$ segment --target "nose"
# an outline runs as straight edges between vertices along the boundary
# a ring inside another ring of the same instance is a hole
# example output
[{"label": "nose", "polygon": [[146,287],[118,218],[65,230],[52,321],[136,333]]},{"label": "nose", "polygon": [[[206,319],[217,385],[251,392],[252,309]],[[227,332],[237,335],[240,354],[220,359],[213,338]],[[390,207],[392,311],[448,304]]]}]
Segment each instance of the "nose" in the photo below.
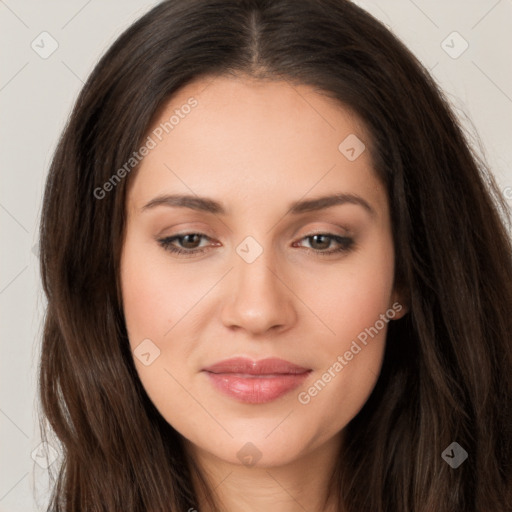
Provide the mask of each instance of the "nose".
[{"label": "nose", "polygon": [[264,250],[262,254],[254,261],[250,263],[246,262],[235,253],[234,258],[234,267],[227,277],[227,287],[232,291],[225,302],[222,309],[222,321],[225,326],[233,330],[244,330],[253,335],[263,335],[271,331],[281,332],[290,328],[297,320],[294,298],[290,277],[275,270],[275,259],[270,250]]}]

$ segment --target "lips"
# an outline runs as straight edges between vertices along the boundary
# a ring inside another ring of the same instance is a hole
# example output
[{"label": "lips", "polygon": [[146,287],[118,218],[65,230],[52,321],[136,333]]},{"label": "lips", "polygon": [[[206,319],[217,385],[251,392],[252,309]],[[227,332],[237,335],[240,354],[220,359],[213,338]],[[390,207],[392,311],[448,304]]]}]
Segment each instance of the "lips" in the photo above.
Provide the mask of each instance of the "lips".
[{"label": "lips", "polygon": [[233,358],[219,362],[207,367],[202,370],[216,389],[222,393],[241,402],[253,404],[258,404],[270,402],[284,395],[299,386],[308,376],[311,370],[281,359],[271,358],[256,361],[246,358]]}]

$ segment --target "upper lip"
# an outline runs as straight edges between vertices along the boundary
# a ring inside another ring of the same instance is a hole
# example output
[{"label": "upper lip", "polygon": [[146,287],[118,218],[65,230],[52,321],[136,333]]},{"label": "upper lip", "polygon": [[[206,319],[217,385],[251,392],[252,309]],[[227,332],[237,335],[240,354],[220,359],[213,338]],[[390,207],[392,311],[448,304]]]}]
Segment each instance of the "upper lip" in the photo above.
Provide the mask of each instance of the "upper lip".
[{"label": "upper lip", "polygon": [[243,357],[237,357],[218,362],[210,366],[203,368],[203,371],[219,374],[222,373],[237,373],[255,375],[268,375],[283,374],[300,374],[310,371],[308,369],[292,363],[288,361],[277,358],[268,358],[255,361],[251,359]]}]

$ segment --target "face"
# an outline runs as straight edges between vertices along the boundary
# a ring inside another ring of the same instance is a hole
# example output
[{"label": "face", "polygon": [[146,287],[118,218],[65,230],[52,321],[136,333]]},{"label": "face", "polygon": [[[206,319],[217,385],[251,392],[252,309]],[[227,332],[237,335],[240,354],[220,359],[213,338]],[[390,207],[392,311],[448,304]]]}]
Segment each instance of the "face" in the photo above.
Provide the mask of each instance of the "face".
[{"label": "face", "polygon": [[393,287],[394,257],[387,195],[372,167],[367,136],[361,123],[348,109],[308,87],[230,77],[194,81],[175,94],[147,134],[145,156],[131,180],[127,197],[127,223],[121,261],[121,283],[126,324],[137,370],[145,391],[164,418],[198,451],[230,463],[267,467],[289,463],[339,440],[346,425],[364,405],[374,386],[381,367],[388,323],[405,312]]}]

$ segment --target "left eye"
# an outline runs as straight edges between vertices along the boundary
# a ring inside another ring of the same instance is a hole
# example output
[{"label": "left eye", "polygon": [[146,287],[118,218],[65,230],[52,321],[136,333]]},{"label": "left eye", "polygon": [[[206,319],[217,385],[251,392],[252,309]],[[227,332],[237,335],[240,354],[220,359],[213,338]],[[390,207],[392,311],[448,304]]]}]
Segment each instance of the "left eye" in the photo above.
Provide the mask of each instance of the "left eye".
[{"label": "left eye", "polygon": [[[348,252],[353,246],[355,241],[351,238],[327,233],[315,233],[302,238],[301,240],[308,240],[313,247],[305,248],[320,256],[329,255],[335,253]],[[176,254],[187,256],[192,256],[207,251],[208,245],[202,247],[197,245],[203,239],[212,240],[208,236],[201,233],[188,233],[164,238],[157,240],[164,249]],[[338,247],[329,249],[333,241],[338,244]],[[179,243],[180,247],[176,246],[175,242]],[[217,243],[213,245],[221,245]],[[315,249],[314,245],[318,246]]]},{"label": "left eye", "polygon": [[[310,245],[313,245],[312,250],[314,251],[319,255],[328,255],[333,253],[346,252],[352,248],[354,242],[352,238],[332,234],[326,233],[317,233],[305,237],[301,240],[308,240]],[[333,241],[339,244],[337,248],[326,250],[330,246]],[[315,244],[317,248],[314,247]]]},{"label": "left eye", "polygon": [[[204,252],[206,248],[197,248],[196,244],[203,238],[210,239],[210,238],[203,234],[199,233],[185,233],[187,234],[177,235],[171,237],[167,237],[159,240],[160,245],[167,250],[174,253],[191,255]],[[177,247],[173,242],[178,241],[184,248]]]}]

